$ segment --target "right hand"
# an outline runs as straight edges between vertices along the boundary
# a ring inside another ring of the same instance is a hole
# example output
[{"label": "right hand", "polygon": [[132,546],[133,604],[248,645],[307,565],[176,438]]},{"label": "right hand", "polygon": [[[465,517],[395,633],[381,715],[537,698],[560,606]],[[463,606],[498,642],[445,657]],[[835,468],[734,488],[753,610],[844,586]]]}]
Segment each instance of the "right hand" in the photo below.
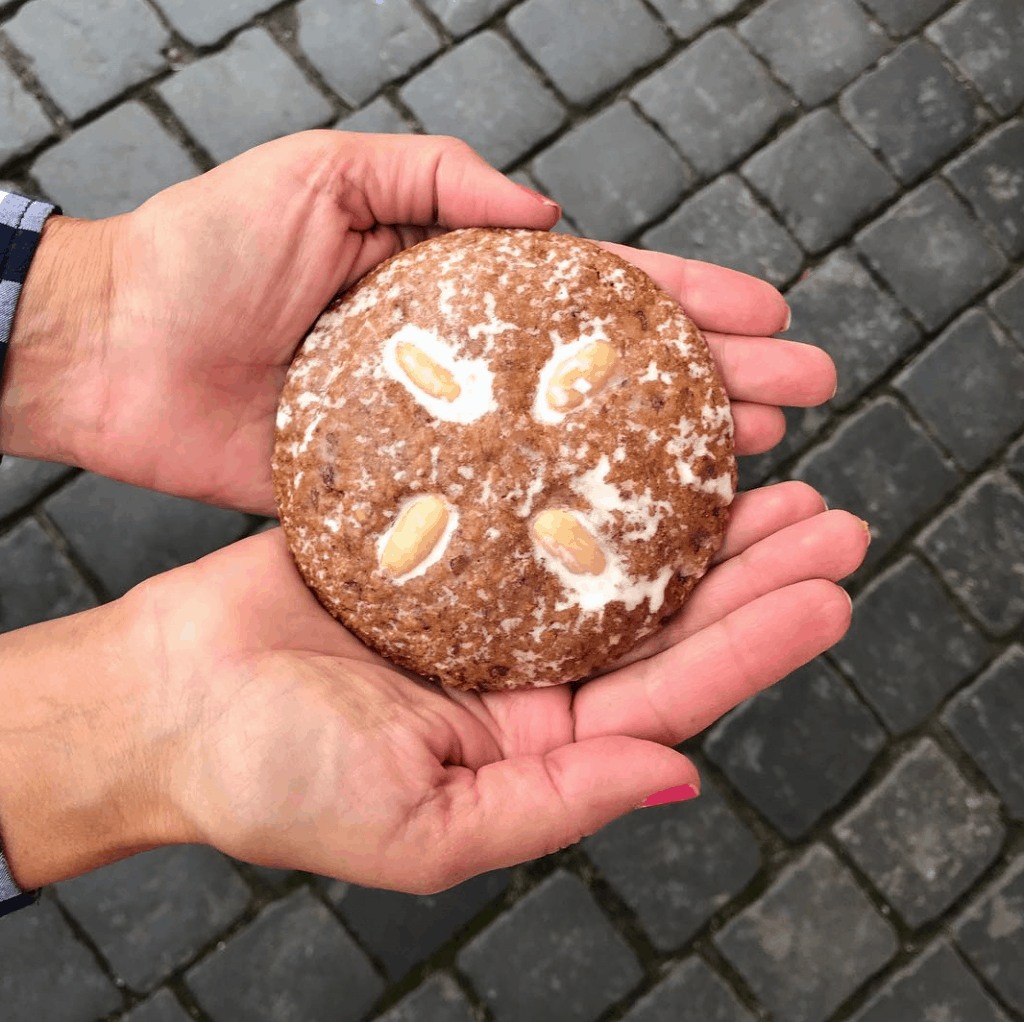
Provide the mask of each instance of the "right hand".
[{"label": "right hand", "polygon": [[[35,784],[33,804],[0,803],[12,868],[23,887],[49,883],[157,844],[206,843],[245,861],[332,876],[358,884],[421,893],[440,891],[479,873],[545,855],[592,833],[662,789],[699,783],[695,766],[673,747],[840,640],[850,621],[850,602],[835,582],[858,568],[868,547],[864,523],[843,511],[825,512],[822,499],[803,483],[786,483],[740,496],[719,562],[703,579],[676,621],[638,651],[632,663],[577,686],[485,693],[449,691],[394,667],[360,643],[322,608],[297,573],[280,529],[257,535],[143,583],[117,602],[52,625],[113,613],[117,627],[103,626],[106,646],[95,650],[82,636],[58,658],[66,670],[31,671],[17,718],[24,722],[17,745],[1,743]],[[56,834],[79,856],[43,866]],[[97,776],[87,796],[74,786]],[[94,806],[90,816],[73,811],[80,802]]]}]

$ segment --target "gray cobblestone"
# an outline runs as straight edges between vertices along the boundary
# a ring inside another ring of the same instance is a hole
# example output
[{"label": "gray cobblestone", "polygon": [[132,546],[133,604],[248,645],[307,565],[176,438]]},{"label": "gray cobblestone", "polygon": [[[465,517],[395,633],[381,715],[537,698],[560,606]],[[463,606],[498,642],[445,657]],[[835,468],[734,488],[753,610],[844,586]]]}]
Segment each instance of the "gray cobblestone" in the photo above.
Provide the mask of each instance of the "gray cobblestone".
[{"label": "gray cobblestone", "polygon": [[987,643],[953,608],[940,585],[915,557],[907,557],[874,581],[857,598],[852,623],[847,635],[829,654],[852,679],[857,688],[892,733],[899,734],[921,723],[949,693],[976,671],[986,659]]},{"label": "gray cobblestone", "polygon": [[1012,445],[1005,455],[1005,464],[1010,473],[1018,484],[1024,484],[1024,437]]},{"label": "gray cobblestone", "polygon": [[920,341],[920,332],[903,313],[899,305],[874,282],[859,260],[846,248],[834,253],[812,270],[787,292],[786,298],[793,315],[791,327],[783,336],[822,347],[834,359],[840,384],[830,407],[840,409],[849,405],[910,351]]},{"label": "gray cobblestone", "polygon": [[199,173],[187,152],[165,132],[152,114],[141,103],[129,102],[117,107],[43,153],[33,164],[32,173],[68,215],[96,219],[130,211],[162,189]]},{"label": "gray cobblestone", "polygon": [[1024,121],[1018,120],[1001,126],[949,167],[947,173],[957,189],[969,202],[977,216],[995,232],[1005,251],[1015,257],[1024,254]]},{"label": "gray cobblestone", "polygon": [[1022,348],[1024,348],[1024,271],[1022,271],[990,295],[989,305],[1002,325],[1006,328]]},{"label": "gray cobblestone", "polygon": [[788,84],[805,104],[813,106],[831,97],[881,55],[887,47],[884,37],[869,21],[854,0],[768,0],[739,24],[740,33],[773,67],[778,75]]},{"label": "gray cobblestone", "polygon": [[860,0],[886,28],[890,33],[899,36],[906,35],[918,29],[941,10],[949,0]]},{"label": "gray cobblestone", "polygon": [[907,968],[901,971],[852,1018],[850,1022],[931,1022],[940,1018],[947,1022],[1009,1022],[1006,1016],[984,990],[947,943],[943,941],[926,951]]},{"label": "gray cobblestone", "polygon": [[180,35],[195,46],[210,46],[231,31],[238,28],[254,16],[267,10],[275,4],[275,0],[223,0],[213,4],[205,0],[158,0],[158,5]]},{"label": "gray cobblestone", "polygon": [[331,106],[307,81],[298,68],[263,29],[252,29],[239,34],[226,49],[188,65],[157,87],[157,91],[199,143],[218,161],[225,161],[254,146],[282,135],[323,124],[332,114]]},{"label": "gray cobblestone", "polygon": [[48,499],[42,506],[86,564],[115,598],[146,578],[194,560],[240,538],[249,524],[242,514],[120,483],[86,472]]},{"label": "gray cobblestone", "polygon": [[954,928],[955,941],[971,963],[994,988],[1008,1005],[1019,1012],[1024,1012],[1024,971],[1019,967],[1024,958],[1024,857],[1018,857],[992,887],[973,905],[967,909]]},{"label": "gray cobblestone", "polygon": [[712,728],[705,743],[705,751],[750,803],[791,841],[801,837],[824,813],[836,806],[863,776],[886,741],[884,732],[829,665],[819,657],[772,687],[747,700]]},{"label": "gray cobblestone", "polygon": [[664,222],[643,235],[641,242],[647,248],[723,265],[767,280],[780,287],[797,274],[803,261],[801,251],[791,237],[757,201],[740,179],[734,175],[726,174],[685,202]]},{"label": "gray cobblestone", "polygon": [[298,891],[264,908],[256,919],[186,973],[185,981],[190,991],[213,1022],[279,1022],[283,1019],[307,1022],[360,1022],[385,987],[364,955],[326,908],[307,891]]},{"label": "gray cobblestone", "polygon": [[939,44],[974,83],[987,101],[1002,115],[1010,114],[1024,99],[1024,63],[1019,58],[1024,49],[1024,8],[1015,0],[964,0],[926,29],[928,37]]},{"label": "gray cobblestone", "polygon": [[786,430],[783,440],[770,451],[758,456],[744,456],[739,458],[740,490],[752,489],[763,482],[775,469],[810,443],[814,438],[833,418],[833,410],[827,405],[813,408],[783,408]]},{"label": "gray cobblestone", "polygon": [[842,94],[840,105],[844,115],[870,145],[880,151],[895,174],[905,181],[914,179],[950,153],[973,132],[983,116],[969,90],[954,77],[934,50],[918,39],[912,39],[894,53],[883,59],[878,69],[864,76]]},{"label": "gray cobblestone", "polygon": [[833,853],[823,845],[815,844],[798,860],[785,869],[760,899],[732,919],[715,938],[716,944],[774,1016],[787,1022],[821,1022],[865,981],[884,966],[897,951],[897,940],[891,925],[880,916]]},{"label": "gray cobblestone", "polygon": [[259,877],[262,882],[273,889],[279,892],[284,890],[292,877],[297,876],[297,871],[264,866],[251,863],[246,863],[242,860],[234,860],[240,862]]},{"label": "gray cobblestone", "polygon": [[0,1000],[5,1022],[91,1022],[122,1006],[122,996],[100,969],[90,951],[77,940],[50,897],[45,895],[37,905],[3,918],[0,934]]},{"label": "gray cobblestone", "polygon": [[333,126],[342,130],[376,133],[411,133],[416,129],[385,97],[379,97],[355,113],[342,118]]},{"label": "gray cobblestone", "polygon": [[690,39],[718,19],[733,13],[744,0],[649,0],[675,33],[682,39]]},{"label": "gray cobblestone", "polygon": [[165,64],[161,51],[169,43],[169,34],[142,0],[90,0],[88,17],[82,17],[81,0],[31,0],[3,27],[6,34],[28,60],[35,75],[64,112],[74,120],[164,68]]},{"label": "gray cobblestone", "polygon": [[1005,832],[998,813],[998,804],[992,796],[974,790],[962,777],[954,764],[931,738],[924,738],[899,760],[883,781],[834,827],[834,833],[852,859],[909,926],[916,927],[937,917],[971,886],[998,854]]},{"label": "gray cobblestone", "polygon": [[893,399],[885,397],[876,400],[845,421],[828,441],[805,456],[791,474],[810,483],[824,495],[830,507],[847,509],[869,521],[873,540],[865,558],[868,565],[876,564],[915,522],[934,510],[950,494],[959,480],[959,473],[945,461],[940,451]]},{"label": "gray cobblestone", "polygon": [[147,993],[195,955],[197,951],[242,914],[250,901],[249,891],[220,854],[207,847],[186,845],[162,848],[129,858],[56,885],[56,894],[96,944],[115,971],[134,990]]},{"label": "gray cobblestone", "polygon": [[958,695],[943,714],[943,722],[978,765],[1000,796],[1009,815],[1015,819],[1024,820],[1024,765],[1019,754],[1024,738],[1024,690],[1020,684],[1024,672],[1024,649],[1014,644],[966,690]]},{"label": "gray cobblestone", "polygon": [[9,67],[0,60],[0,164],[29,150],[52,134],[53,128],[38,102],[20,83]]},{"label": "gray cobblestone", "polygon": [[976,619],[993,632],[1004,633],[1024,620],[1024,567],[1021,563],[1021,553],[1024,549],[1024,493],[1007,478],[991,473],[980,478],[957,503],[947,510],[921,534],[917,544],[943,576],[950,587],[967,606]]},{"label": "gray cobblestone", "polygon": [[639,0],[603,0],[599,5],[587,0],[527,0],[512,10],[507,20],[508,26],[520,43],[567,99],[576,104],[587,104],[666,52],[672,46],[669,37]]},{"label": "gray cobblestone", "polygon": [[[510,179],[522,185],[535,191],[541,191],[543,190],[537,181],[524,171],[518,171],[509,175]],[[552,229],[552,233],[563,233],[575,236],[578,236],[579,233],[563,215],[559,221]]]},{"label": "gray cobblestone", "polygon": [[587,236],[610,241],[621,241],[645,223],[667,211],[691,184],[694,177],[664,138],[639,117],[627,102],[619,102],[571,131],[537,157],[533,164],[533,174],[547,194],[557,201]]},{"label": "gray cobblestone", "polygon": [[733,814],[710,782],[704,781],[700,798],[691,803],[652,808],[617,819],[583,842],[584,851],[637,916],[642,927],[659,950],[670,950],[690,939],[718,909],[743,890],[759,870],[760,856],[757,843],[746,827]]},{"label": "gray cobblestone", "polygon": [[96,600],[66,558],[59,553],[35,519],[30,518],[19,523],[6,535],[0,538],[0,633],[78,612],[96,605]]},{"label": "gray cobblestone", "polygon": [[498,1022],[591,1022],[637,984],[643,974],[635,958],[578,879],[561,869],[548,878],[485,929],[457,954],[456,962],[488,1004]]},{"label": "gray cobblestone", "polygon": [[190,1022],[191,1017],[167,989],[161,989],[150,998],[140,1004],[125,1016],[122,1022]]},{"label": "gray cobblestone", "polygon": [[858,235],[857,245],[893,289],[898,299],[929,329],[935,329],[997,279],[1006,266],[1004,257],[989,244],[978,224],[962,208],[946,184],[933,179],[905,197],[894,207]]},{"label": "gray cobblestone", "polygon": [[447,974],[435,974],[393,1008],[379,1017],[378,1022],[475,1022],[475,1015],[455,982]]},{"label": "gray cobblestone", "polygon": [[[463,139],[495,167],[505,168],[562,126],[566,118],[564,109],[541,84],[504,39],[491,31],[474,36],[442,56],[403,87],[401,97],[429,133],[452,135]],[[466,81],[475,83],[472,89],[464,88]]]},{"label": "gray cobblestone", "polygon": [[451,0],[423,0],[426,6],[456,38],[460,38],[478,27],[491,17],[510,6],[516,0],[459,0],[458,4]]},{"label": "gray cobblestone", "polygon": [[[629,814],[565,853],[513,872],[492,892],[486,878],[420,898],[229,861],[250,892],[247,913],[226,926],[195,913],[206,933],[155,992],[119,990],[118,954],[152,970],[198,899],[139,862],[139,883],[118,888],[105,904],[149,923],[129,951],[109,955],[55,888],[39,907],[0,920],[0,1019],[14,1022],[291,1022],[528,1022],[754,1022],[992,1022],[993,998],[1013,1020],[1024,1011],[1022,893],[1024,604],[1024,436],[1016,348],[1024,354],[1023,71],[1020,0],[586,0],[342,0],[342,34],[313,30],[311,0],[0,0],[0,187],[61,200],[72,214],[96,215],[134,205],[171,180],[194,173],[191,144],[163,116],[163,91],[184,81],[193,112],[171,105],[185,132],[214,159],[311,123],[296,113],[312,97],[315,127],[461,135],[519,182],[550,192],[535,168],[588,128],[588,143],[566,154],[563,191],[573,202],[556,230],[611,236],[738,267],[786,288],[794,319],[786,336],[825,347],[840,371],[837,397],[818,408],[786,408],[787,438],[765,456],[741,458],[741,485],[805,474],[831,501],[870,518],[875,534],[866,565],[848,583],[859,599],[847,639],[826,655],[888,731],[885,763],[928,732],[963,770],[967,788],[995,793],[1009,835],[983,874],[943,875],[921,887],[964,891],[899,949],[871,879],[808,841],[878,793],[879,763],[823,814],[813,800],[834,781],[834,763],[819,767],[824,737],[803,738],[824,696],[758,731],[765,777],[782,762],[782,792],[795,776],[812,792],[804,812],[818,821],[793,842],[758,807],[786,803],[773,792],[740,809],[741,795],[700,751],[705,795],[691,803]],[[8,457],[0,465],[0,630],[80,609],[149,574],[275,524],[112,484],[110,490],[61,466]],[[927,860],[943,773],[923,770],[897,800],[917,808],[898,833],[896,855]],[[850,691],[820,714],[839,761],[856,733],[841,730]],[[70,17],[22,47],[6,31],[61,11]],[[71,555],[47,521],[47,507],[65,508]],[[548,40],[520,28],[545,12],[556,16]],[[261,38],[266,58],[240,59],[239,41]],[[466,947],[483,963],[471,978],[459,965]],[[64,117],[55,82],[82,112]],[[762,179],[742,179],[754,157],[767,164]],[[52,914],[40,930],[27,926],[48,904]],[[103,585],[94,593],[70,563]]]},{"label": "gray cobblestone", "polygon": [[27,506],[48,488],[72,473],[72,469],[67,466],[55,463],[6,455],[0,462],[0,521]]},{"label": "gray cobblestone", "polygon": [[974,308],[953,324],[894,380],[893,386],[905,396],[939,439],[966,469],[976,469],[1024,425],[1024,355],[1017,346],[996,332],[989,317]]},{"label": "gray cobblestone", "polygon": [[897,191],[896,182],[874,157],[831,111],[822,109],[803,118],[743,164],[742,173],[776,208],[800,243],[811,253],[824,251]]},{"label": "gray cobblestone", "polygon": [[340,6],[331,0],[300,0],[295,9],[299,22],[298,41],[305,54],[329,84],[350,104],[359,105],[371,97],[384,83],[401,77],[439,50],[441,44],[431,27],[408,0],[391,0],[386,4],[357,3]]},{"label": "gray cobblestone", "polygon": [[400,978],[414,965],[434,952],[489,903],[497,899],[507,888],[509,880],[508,870],[496,870],[474,878],[437,894],[420,896],[355,886],[342,882],[326,882],[325,892],[363,946],[376,956],[393,978]]},{"label": "gray cobblestone", "polygon": [[651,992],[640,999],[621,1022],[754,1022],[754,1017],[742,1007],[727,986],[699,958],[691,957],[673,969]]},{"label": "gray cobblestone", "polygon": [[794,109],[792,102],[730,30],[722,28],[707,33],[663,68],[645,79],[632,90],[631,96],[651,119],[655,121],[676,145],[688,161],[704,175],[712,176],[746,153],[765,136],[781,118]]}]

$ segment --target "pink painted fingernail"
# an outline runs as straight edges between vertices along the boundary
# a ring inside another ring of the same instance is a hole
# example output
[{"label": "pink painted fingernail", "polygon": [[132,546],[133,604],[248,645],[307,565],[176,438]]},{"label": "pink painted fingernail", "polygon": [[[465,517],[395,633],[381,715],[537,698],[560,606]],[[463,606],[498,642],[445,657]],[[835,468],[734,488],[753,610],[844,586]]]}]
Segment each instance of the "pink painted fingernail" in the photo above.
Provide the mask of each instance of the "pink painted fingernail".
[{"label": "pink painted fingernail", "polygon": [[518,182],[514,182],[524,192],[536,201],[553,208],[560,208],[559,204],[550,199],[538,192]]},{"label": "pink painted fingernail", "polygon": [[640,808],[652,807],[687,801],[698,797],[700,791],[693,785],[679,785],[658,792],[650,796],[641,804]]}]

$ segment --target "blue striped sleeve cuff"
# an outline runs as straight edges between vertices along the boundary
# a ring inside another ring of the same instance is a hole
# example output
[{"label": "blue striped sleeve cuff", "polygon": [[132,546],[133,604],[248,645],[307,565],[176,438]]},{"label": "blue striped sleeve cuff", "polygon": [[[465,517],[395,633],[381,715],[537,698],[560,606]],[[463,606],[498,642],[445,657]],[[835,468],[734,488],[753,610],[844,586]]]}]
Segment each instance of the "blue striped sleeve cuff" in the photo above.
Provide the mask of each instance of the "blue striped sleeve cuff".
[{"label": "blue striped sleeve cuff", "polygon": [[[20,292],[47,217],[59,209],[50,203],[33,200],[15,193],[0,190],[0,388],[2,388],[3,367]],[[38,891],[22,892],[12,877],[0,848],[0,917],[30,904],[38,899]]]},{"label": "blue striped sleeve cuff", "polygon": [[16,193],[0,190],[0,387],[2,387],[3,368],[19,296],[46,219],[51,213],[60,212],[59,208],[47,202],[31,199]]}]

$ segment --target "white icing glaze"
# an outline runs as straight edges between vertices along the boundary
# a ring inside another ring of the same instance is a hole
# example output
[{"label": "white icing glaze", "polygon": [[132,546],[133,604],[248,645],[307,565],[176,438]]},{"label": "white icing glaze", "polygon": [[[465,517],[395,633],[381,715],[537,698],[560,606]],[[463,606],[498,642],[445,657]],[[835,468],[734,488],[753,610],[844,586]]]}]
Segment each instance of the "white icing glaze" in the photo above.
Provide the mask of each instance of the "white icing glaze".
[{"label": "white icing glaze", "polygon": [[[571,343],[564,343],[557,331],[550,331],[550,337],[555,350],[540,370],[531,414],[535,420],[546,425],[555,425],[564,421],[567,416],[578,409],[562,412],[552,409],[546,399],[547,390],[556,371],[566,359],[577,355],[597,341],[611,341],[604,328],[608,320],[599,318],[595,318],[588,321],[581,329],[579,338]],[[576,389],[585,394],[589,388],[581,387],[577,382]]]},{"label": "white icing glaze", "polygon": [[596,467],[577,476],[571,484],[572,489],[587,500],[592,509],[591,520],[600,528],[611,528],[615,523],[613,512],[621,513],[625,522],[625,530],[622,538],[629,542],[646,542],[653,539],[662,520],[673,512],[669,501],[656,501],[652,499],[650,489],[646,488],[642,494],[626,498],[616,486],[608,482],[607,477],[610,471],[610,464],[607,455],[603,455]]},{"label": "white icing glaze", "polygon": [[[454,347],[431,332],[407,323],[384,343],[381,360],[372,375],[376,378],[383,374],[399,383],[434,417],[443,421],[468,425],[497,410],[498,406],[493,394],[494,375],[485,360],[460,358]],[[451,373],[460,388],[459,396],[452,401],[432,397],[415,385],[398,363],[395,350],[400,343],[413,344],[436,363]]]},{"label": "white icing glaze", "polygon": [[487,341],[486,349],[489,353],[493,348],[493,341],[496,335],[503,332],[519,330],[519,326],[500,319],[497,315],[495,297],[492,293],[488,292],[483,295],[486,312],[486,319],[481,322],[466,326],[466,334],[474,341],[483,338]]},{"label": "white icing glaze", "polygon": [[554,603],[554,610],[560,612],[574,607],[587,614],[601,614],[609,603],[618,601],[623,603],[627,611],[633,611],[644,599],[648,600],[649,612],[656,613],[663,603],[665,591],[675,569],[670,566],[664,568],[652,579],[636,579],[629,576],[623,568],[621,558],[606,548],[607,567],[600,576],[574,574],[538,545],[535,550],[548,569],[558,576],[564,587],[566,599]]},{"label": "white icing glaze", "polygon": [[535,555],[561,581],[566,599],[555,603],[554,610],[560,611],[576,607],[583,613],[600,614],[612,602],[622,602],[628,611],[635,609],[644,599],[648,600],[649,613],[656,613],[664,601],[665,590],[674,570],[671,566],[664,567],[653,579],[639,579],[629,574],[619,552],[601,540],[602,527],[614,524],[613,511],[622,511],[635,527],[635,535],[624,537],[632,541],[652,538],[663,513],[670,510],[665,502],[653,502],[649,496],[631,500],[623,498],[622,494],[606,480],[609,469],[608,458],[603,456],[597,467],[575,479],[571,487],[591,502],[590,514],[572,513],[599,542],[606,559],[606,569],[599,575],[575,574],[539,544],[534,544]]}]

